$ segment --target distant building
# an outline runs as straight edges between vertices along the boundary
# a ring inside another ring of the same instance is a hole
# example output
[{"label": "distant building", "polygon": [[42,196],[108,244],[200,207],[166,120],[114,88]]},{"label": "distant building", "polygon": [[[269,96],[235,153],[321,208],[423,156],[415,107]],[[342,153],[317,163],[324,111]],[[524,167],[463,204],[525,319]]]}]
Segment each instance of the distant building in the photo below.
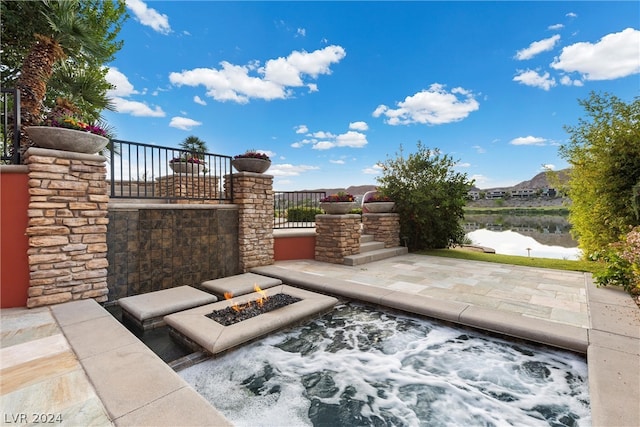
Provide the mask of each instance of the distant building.
[{"label": "distant building", "polygon": [[514,198],[528,198],[536,196],[537,190],[529,188],[524,188],[522,189],[517,189],[511,190],[511,197]]},{"label": "distant building", "polygon": [[487,199],[499,199],[504,198],[504,196],[508,193],[503,189],[494,189],[492,190],[488,190],[485,195],[486,200]]},{"label": "distant building", "polygon": [[480,190],[476,189],[477,188],[473,188],[469,190],[467,194],[469,200],[473,200],[475,201],[480,199]]}]

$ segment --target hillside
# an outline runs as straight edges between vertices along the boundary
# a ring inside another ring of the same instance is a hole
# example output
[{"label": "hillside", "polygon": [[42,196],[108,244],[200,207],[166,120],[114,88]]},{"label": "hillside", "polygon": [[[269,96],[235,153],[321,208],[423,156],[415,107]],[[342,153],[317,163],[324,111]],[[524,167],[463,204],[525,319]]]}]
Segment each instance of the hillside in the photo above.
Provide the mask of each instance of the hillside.
[{"label": "hillside", "polygon": [[[541,172],[533,177],[532,179],[523,181],[511,187],[500,187],[481,189],[483,191],[487,191],[496,189],[500,188],[505,190],[518,189],[522,189],[526,188],[533,189],[556,188],[558,186],[549,182],[548,176],[548,172]],[[556,172],[558,178],[561,184],[565,184],[568,180],[568,175],[569,169],[564,169]]]},{"label": "hillside", "polygon": [[[523,181],[511,187],[500,187],[479,189],[482,191],[487,191],[500,188],[505,190],[529,188],[534,189],[554,188],[557,186],[549,183],[547,172],[541,172],[533,177],[532,179]],[[334,194],[340,192],[346,192],[357,196],[376,189],[376,185],[357,185],[344,188],[324,188],[299,190],[302,192],[319,192],[323,191],[327,194]],[[569,169],[564,169],[556,172],[561,184],[565,184],[568,180],[568,173]]]}]

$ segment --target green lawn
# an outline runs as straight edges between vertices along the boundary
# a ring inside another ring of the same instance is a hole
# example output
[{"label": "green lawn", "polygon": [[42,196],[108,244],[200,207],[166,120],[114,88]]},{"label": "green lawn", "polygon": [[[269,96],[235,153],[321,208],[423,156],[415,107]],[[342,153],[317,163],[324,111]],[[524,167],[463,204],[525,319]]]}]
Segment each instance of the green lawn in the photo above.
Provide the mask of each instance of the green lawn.
[{"label": "green lawn", "polygon": [[576,261],[545,258],[539,258],[518,256],[494,254],[461,250],[440,249],[434,250],[426,250],[415,253],[426,255],[481,261],[533,267],[545,268],[563,270],[589,272],[593,273],[600,268],[598,263],[590,261]]}]

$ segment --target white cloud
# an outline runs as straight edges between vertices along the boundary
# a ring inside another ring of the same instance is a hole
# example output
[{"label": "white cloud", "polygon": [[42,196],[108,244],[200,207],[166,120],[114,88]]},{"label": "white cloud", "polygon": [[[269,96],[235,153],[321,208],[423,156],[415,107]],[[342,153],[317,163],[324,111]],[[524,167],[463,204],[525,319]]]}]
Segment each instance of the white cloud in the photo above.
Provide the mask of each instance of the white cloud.
[{"label": "white cloud", "polygon": [[205,101],[198,96],[196,94],[193,99],[194,102],[200,105],[206,106],[207,105],[206,101]]},{"label": "white cloud", "polygon": [[358,122],[353,122],[349,123],[349,129],[359,131],[366,131],[368,130],[368,126],[366,122],[362,121],[356,121]]},{"label": "white cloud", "polygon": [[565,27],[564,26],[564,25],[559,23],[557,24],[556,24],[548,26],[548,29],[551,30],[559,30]]},{"label": "white cloud", "polygon": [[475,145],[471,148],[474,148],[478,154],[482,154],[486,153],[486,150],[482,147],[478,145]]},{"label": "white cloud", "polygon": [[314,138],[320,138],[318,139],[327,138],[335,138],[335,135],[329,132],[322,131],[318,131],[311,134]]},{"label": "white cloud", "polygon": [[329,162],[333,164],[337,164],[341,165],[345,164],[345,161],[341,159],[337,159],[339,160],[329,160]]},{"label": "white cloud", "polygon": [[133,101],[119,97],[112,98],[115,109],[118,113],[129,114],[136,117],[163,117],[167,114],[158,106],[153,109],[143,102]]},{"label": "white cloud", "polygon": [[190,130],[195,127],[203,124],[195,120],[184,117],[180,117],[176,116],[171,119],[169,126],[172,127],[183,130]]},{"label": "white cloud", "polygon": [[565,15],[565,16],[571,18],[576,18],[578,15],[576,13],[570,12]]},{"label": "white cloud", "polygon": [[134,94],[138,93],[134,88],[134,87],[129,81],[127,77],[115,67],[110,67],[107,71],[105,78],[108,83],[112,84],[115,88],[107,91],[107,96],[114,97],[125,97]]},{"label": "white cloud", "polygon": [[302,28],[298,28],[295,35],[303,37],[306,36],[306,29]]},{"label": "white cloud", "polygon": [[608,34],[601,38],[597,43],[581,42],[563,48],[560,56],[555,58],[550,67],[567,72],[577,72],[582,74],[585,80],[610,80],[640,73],[640,30],[628,28],[620,32]]},{"label": "white cloud", "polygon": [[449,123],[461,120],[467,117],[470,113],[479,109],[479,105],[472,92],[462,88],[454,88],[451,92],[447,92],[441,84],[433,83],[428,90],[424,90],[413,95],[406,97],[404,101],[397,103],[397,109],[392,109],[384,105],[379,105],[372,114],[375,117],[386,116],[385,123],[392,125],[418,123],[432,125]]},{"label": "white cloud", "polygon": [[293,95],[292,88],[304,86],[308,87],[310,92],[317,91],[317,86],[313,84],[308,84],[303,81],[306,76],[315,79],[321,74],[331,74],[330,65],[339,62],[346,54],[343,48],[339,46],[328,46],[310,53],[294,51],[286,58],[281,57],[267,61],[265,67],[260,67],[258,61],[252,61],[249,65],[239,66],[223,61],[220,69],[210,68],[199,68],[177,72],[172,72],[169,77],[171,84],[193,86],[203,85],[207,90],[206,95],[211,97],[218,101],[231,101],[239,103],[248,103],[253,98],[266,100],[285,99]]},{"label": "white cloud", "polygon": [[538,87],[546,91],[555,86],[556,82],[554,78],[552,78],[548,72],[544,72],[544,74],[540,74],[533,70],[518,70],[519,74],[514,77],[513,80],[525,85],[529,86]]},{"label": "white cloud", "polygon": [[580,80],[574,80],[570,78],[571,77],[565,75],[560,78],[560,82],[562,85],[569,86],[576,86],[580,87],[584,85],[584,83]]},{"label": "white cloud", "polygon": [[467,162],[461,162],[454,165],[460,168],[467,168],[471,167],[471,164]]},{"label": "white cloud", "polygon": [[163,117],[167,114],[158,106],[153,109],[143,102],[135,101],[125,98],[139,93],[129,81],[127,77],[115,67],[108,69],[107,73],[105,77],[107,81],[115,87],[107,92],[107,96],[110,96],[116,112],[130,115],[138,117]]},{"label": "white cloud", "polygon": [[382,168],[380,165],[376,164],[376,165],[362,169],[362,173],[370,175],[377,175],[381,173],[382,173]]},{"label": "white cloud", "polygon": [[515,138],[509,142],[511,143],[509,144],[516,145],[534,145],[541,146],[546,145],[547,140],[544,138],[531,136],[527,136],[525,137],[521,137]]},{"label": "white cloud", "polygon": [[318,141],[313,144],[312,148],[318,150],[325,150],[333,148],[337,145],[336,144],[330,141]]},{"label": "white cloud", "polygon": [[320,168],[316,166],[303,165],[281,164],[275,164],[270,167],[269,172],[270,175],[279,176],[297,176],[305,172],[313,170],[317,170]]},{"label": "white cloud", "polygon": [[475,181],[475,186],[479,188],[485,188],[485,186],[489,181],[490,183],[490,179],[483,175],[479,174],[475,174],[470,177],[472,179],[471,180]]},{"label": "white cloud", "polygon": [[169,24],[168,16],[158,12],[154,9],[150,8],[141,0],[126,0],[126,4],[129,9],[131,9],[138,21],[143,25],[151,27],[153,30],[162,34],[168,34],[171,32],[171,28]]},{"label": "white cloud", "polygon": [[365,146],[368,142],[365,134],[359,132],[353,131],[349,131],[336,137],[336,146],[341,147],[361,148]]},{"label": "white cloud", "polygon": [[296,134],[305,134],[309,131],[307,126],[303,124],[296,127],[294,127]]},{"label": "white cloud", "polygon": [[543,164],[541,168],[542,171],[553,170],[557,169],[555,168],[557,167],[553,164]]},{"label": "white cloud", "polygon": [[527,48],[517,51],[516,55],[516,59],[521,60],[525,60],[530,59],[542,52],[548,51],[553,49],[556,44],[560,39],[560,35],[557,34],[549,38],[538,41],[532,42]]},{"label": "white cloud", "polygon": [[352,129],[359,129],[366,130],[368,127],[365,122],[350,122],[348,131],[342,134],[337,135],[327,131],[321,131],[309,132],[309,129],[304,125],[294,128],[298,134],[306,132],[307,138],[293,143],[290,147],[299,148],[311,143],[312,149],[319,150],[326,150],[337,147],[363,148],[368,142],[365,134]]}]

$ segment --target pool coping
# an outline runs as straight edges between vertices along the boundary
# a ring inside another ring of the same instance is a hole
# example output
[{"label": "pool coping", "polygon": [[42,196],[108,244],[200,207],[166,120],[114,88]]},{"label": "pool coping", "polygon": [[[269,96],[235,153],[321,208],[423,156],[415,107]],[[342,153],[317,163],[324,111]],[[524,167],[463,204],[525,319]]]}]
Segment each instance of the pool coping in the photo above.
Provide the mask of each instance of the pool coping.
[{"label": "pool coping", "polygon": [[[596,288],[589,274],[584,276],[590,317],[590,329],[503,312],[497,312],[468,304],[409,294],[357,283],[298,272],[272,265],[250,269],[255,273],[279,278],[289,285],[341,297],[363,301],[451,322],[546,344],[587,354],[592,421],[593,425],[640,425],[640,409],[636,401],[640,393],[640,312],[626,293],[616,288]],[[51,311],[103,403],[113,423],[118,426],[151,425],[231,425],[224,417],[159,358],[94,300],[82,300],[51,306]]]}]

